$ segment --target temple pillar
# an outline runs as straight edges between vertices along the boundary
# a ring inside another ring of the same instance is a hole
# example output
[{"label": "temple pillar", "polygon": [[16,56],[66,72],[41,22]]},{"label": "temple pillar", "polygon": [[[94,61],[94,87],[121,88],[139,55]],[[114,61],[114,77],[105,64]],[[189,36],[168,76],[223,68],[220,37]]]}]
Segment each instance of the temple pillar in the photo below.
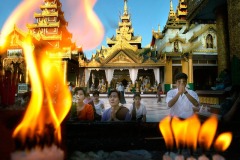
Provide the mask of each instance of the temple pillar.
[{"label": "temple pillar", "polygon": [[240,15],[239,17],[240,9],[240,1],[238,0],[229,0],[227,1],[228,7],[227,5],[228,11],[228,23],[229,39],[230,57],[231,65],[232,83],[233,85],[237,84],[240,85],[240,44],[240,37],[239,39],[240,31]]},{"label": "temple pillar", "polygon": [[188,64],[188,59],[183,59],[181,60],[182,68],[182,72],[188,74],[189,67]]},{"label": "temple pillar", "polygon": [[66,82],[67,80],[67,74],[68,66],[67,68],[68,64],[68,61],[63,61],[62,64],[63,62],[62,66],[63,64],[63,77],[64,75],[63,79],[65,84],[68,82]]},{"label": "temple pillar", "polygon": [[158,68],[154,68],[155,80],[156,81],[159,83],[160,83],[160,69]]},{"label": "temple pillar", "polygon": [[193,82],[194,84],[193,79],[193,65],[192,54],[189,54],[188,61],[188,83],[190,87],[190,89],[194,90],[194,88],[193,85],[194,87]]},{"label": "temple pillar", "polygon": [[167,61],[164,69],[164,75],[165,73],[164,78],[164,91],[165,93],[169,91],[171,89],[172,81],[172,59],[169,57],[167,57]]},{"label": "temple pillar", "polygon": [[108,86],[110,86],[111,81],[113,77],[114,70],[109,68],[110,69],[105,69],[106,78],[108,82]]},{"label": "temple pillar", "polygon": [[239,37],[240,31],[240,15],[239,17],[240,9],[240,1],[238,0],[228,0],[228,27],[229,35],[230,49],[231,59],[233,55],[236,55],[236,57],[240,58],[240,41]]},{"label": "temple pillar", "polygon": [[84,70],[85,74],[84,72],[85,76],[85,83],[84,81],[86,87],[87,85],[88,87],[88,84],[90,76],[91,70],[87,68],[85,68]]},{"label": "temple pillar", "polygon": [[129,72],[131,80],[133,85],[135,85],[136,77],[137,79],[137,74],[138,70],[134,68],[130,68],[132,69],[129,69]]},{"label": "temple pillar", "polygon": [[217,39],[217,43],[218,61],[218,76],[222,70],[230,68],[229,67],[229,50],[228,33],[228,26],[225,24],[229,23],[227,21],[227,12],[226,7],[219,7],[216,11],[216,25],[217,29],[216,31]]}]

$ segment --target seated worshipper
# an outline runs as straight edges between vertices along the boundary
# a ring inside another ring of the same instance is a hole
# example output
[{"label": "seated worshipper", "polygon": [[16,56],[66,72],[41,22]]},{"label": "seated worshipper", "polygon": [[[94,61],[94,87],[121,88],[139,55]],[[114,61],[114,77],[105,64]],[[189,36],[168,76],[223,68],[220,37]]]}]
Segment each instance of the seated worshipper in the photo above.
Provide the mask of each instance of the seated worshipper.
[{"label": "seated worshipper", "polygon": [[94,120],[100,121],[102,117],[102,114],[104,110],[104,102],[101,100],[99,100],[99,91],[94,91],[93,94],[93,101],[92,101],[88,104],[91,104],[93,106],[94,112]]},{"label": "seated worshipper", "polygon": [[240,86],[238,85],[234,85],[236,86],[232,86],[230,92],[230,96],[225,99],[220,105],[221,105],[220,114],[222,115],[222,119],[224,122],[237,121],[239,122],[240,120],[240,90]]},{"label": "seated worshipper", "polygon": [[131,121],[131,116],[128,108],[125,107],[121,105],[121,106],[119,105],[120,101],[120,92],[116,90],[111,90],[108,95],[109,103],[111,107],[105,110],[103,113],[101,121]]},{"label": "seated worshipper", "polygon": [[[74,98],[73,98],[75,103],[73,103],[72,110],[72,116],[75,116],[78,118],[76,119],[83,120],[87,120],[91,121],[94,120],[94,113],[93,106],[89,105],[91,104],[84,103],[84,98],[85,100],[86,93],[84,89],[80,87],[76,87],[78,88],[75,88],[74,93]],[[72,117],[74,118],[76,117]]]},{"label": "seated worshipper", "polygon": [[194,113],[194,109],[199,106],[199,99],[197,93],[192,90],[188,90],[186,86],[187,84],[187,80],[188,76],[184,73],[177,73],[175,77],[176,86],[178,86],[176,88],[168,91],[167,93],[166,100],[168,107],[170,107],[170,115],[172,116],[176,116],[180,118],[187,118],[193,115]]},{"label": "seated worshipper", "polygon": [[140,94],[136,93],[138,94],[135,94],[133,98],[134,102],[133,103],[130,107],[130,109],[129,109],[132,116],[132,119],[133,121],[146,122],[146,115],[147,111],[145,105],[144,106],[141,102],[141,98]]},{"label": "seated worshipper", "polygon": [[89,93],[87,91],[85,98],[83,102],[87,104],[90,104],[93,100]]}]

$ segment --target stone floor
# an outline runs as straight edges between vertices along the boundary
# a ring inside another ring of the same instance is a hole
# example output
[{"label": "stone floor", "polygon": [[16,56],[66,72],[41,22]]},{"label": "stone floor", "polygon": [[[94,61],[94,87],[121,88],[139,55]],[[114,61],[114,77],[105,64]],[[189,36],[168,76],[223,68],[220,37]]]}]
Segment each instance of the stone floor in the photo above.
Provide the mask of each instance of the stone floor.
[{"label": "stone floor", "polygon": [[[157,98],[155,94],[142,94],[141,97],[142,97],[141,102],[146,106],[147,112],[147,122],[158,122],[162,119],[167,115],[169,114],[169,109],[166,105],[165,98],[163,95],[162,101],[161,103],[157,103]],[[127,103],[125,104],[124,105],[124,106],[129,107],[133,102],[133,94],[125,94],[125,98]],[[100,94],[100,98],[99,99],[103,100],[105,103],[105,108],[109,108],[110,107],[108,99],[106,94]]]}]

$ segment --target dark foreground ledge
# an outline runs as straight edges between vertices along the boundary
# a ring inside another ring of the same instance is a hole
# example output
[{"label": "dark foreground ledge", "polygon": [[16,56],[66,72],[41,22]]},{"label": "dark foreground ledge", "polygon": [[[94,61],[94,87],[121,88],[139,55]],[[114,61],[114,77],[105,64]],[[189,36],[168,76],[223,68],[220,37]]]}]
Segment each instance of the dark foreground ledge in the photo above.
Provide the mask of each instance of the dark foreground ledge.
[{"label": "dark foreground ledge", "polygon": [[[158,149],[162,146],[158,146],[160,141],[163,145],[162,147],[165,147],[163,138],[162,138],[158,127],[158,123],[148,123],[126,122],[66,122],[64,127],[63,140],[67,147],[67,150],[72,151],[76,150],[83,151],[94,151],[100,150],[110,151],[119,150],[142,149],[150,149],[152,150],[156,148]],[[158,145],[153,145],[154,144],[158,143]]]}]

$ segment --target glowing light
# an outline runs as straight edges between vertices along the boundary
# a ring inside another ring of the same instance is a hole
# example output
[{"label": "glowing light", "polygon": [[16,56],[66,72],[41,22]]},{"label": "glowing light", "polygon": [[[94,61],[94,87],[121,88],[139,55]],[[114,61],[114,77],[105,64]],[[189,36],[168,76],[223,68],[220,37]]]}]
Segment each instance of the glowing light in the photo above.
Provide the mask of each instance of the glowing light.
[{"label": "glowing light", "polygon": [[229,146],[232,140],[232,133],[228,132],[224,133],[221,133],[217,138],[214,144],[214,148],[219,151],[225,151]]},{"label": "glowing light", "polygon": [[8,35],[13,29],[14,25],[16,25],[22,29],[25,29],[25,26],[26,24],[34,21],[33,16],[34,11],[39,7],[42,2],[41,0],[24,0],[18,5],[8,18],[4,24],[2,29],[1,32],[0,46],[3,46],[5,43],[6,38]]},{"label": "glowing light", "polygon": [[[194,115],[184,120],[182,120],[176,117],[173,117],[171,122],[171,117],[169,116],[165,117],[164,119],[159,122],[159,127],[165,141],[167,148],[172,148],[174,144],[173,144],[175,139],[176,147],[179,148],[183,148],[187,146],[189,148],[196,150],[198,143],[203,149],[207,150],[210,148],[214,139],[217,128],[218,121],[216,116],[213,115],[210,117],[201,125],[201,123],[197,116],[198,115]],[[214,146],[218,151],[222,151],[226,150],[229,146],[231,142],[232,138],[232,134],[229,132],[225,133],[223,133],[217,137],[216,142],[215,140]]]},{"label": "glowing light", "polygon": [[171,122],[171,118],[172,117],[168,116],[166,117],[162,120],[161,121],[159,124],[159,128],[161,132],[163,137],[164,137],[165,143],[168,149],[171,149],[174,145],[174,141],[172,133],[171,124],[170,126]]},{"label": "glowing light", "polygon": [[212,143],[217,129],[217,125],[218,121],[216,116],[212,116],[206,120],[203,124],[200,129],[198,140],[200,146],[207,150],[208,149],[209,149]]},{"label": "glowing light", "polygon": [[93,9],[95,4],[97,3],[97,0],[82,0],[80,1],[67,1],[62,3],[64,3],[63,8],[67,11],[71,10],[71,13],[66,12],[66,18],[68,18],[69,25],[69,29],[73,35],[73,39],[77,44],[82,46],[84,50],[91,50],[96,48],[102,41],[104,37],[104,28],[101,22],[95,13]]},{"label": "glowing light", "polygon": [[14,131],[13,136],[20,138],[24,144],[27,138],[34,138],[35,135],[44,136],[45,130],[46,125],[52,125],[54,129],[54,134],[57,141],[61,140],[60,124],[66,116],[71,106],[71,95],[66,84],[64,83],[63,74],[63,70],[61,64],[61,59],[54,59],[54,61],[47,57],[44,53],[40,54],[36,57],[33,51],[33,46],[29,37],[23,44],[23,47],[25,55],[26,64],[29,71],[32,93],[30,101],[23,119]]}]

